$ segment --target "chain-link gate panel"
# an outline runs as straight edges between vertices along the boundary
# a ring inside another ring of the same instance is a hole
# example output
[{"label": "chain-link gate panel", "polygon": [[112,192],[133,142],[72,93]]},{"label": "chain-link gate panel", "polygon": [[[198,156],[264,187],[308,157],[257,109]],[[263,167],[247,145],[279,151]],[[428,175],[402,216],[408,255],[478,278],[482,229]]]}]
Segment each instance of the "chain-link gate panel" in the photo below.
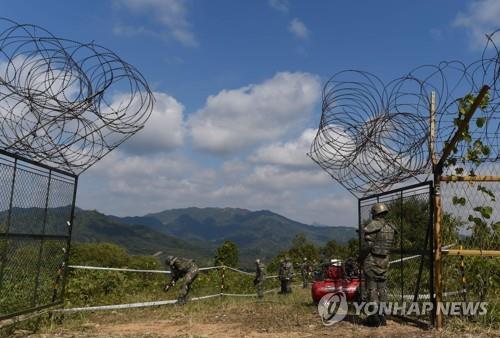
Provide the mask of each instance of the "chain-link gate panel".
[{"label": "chain-link gate panel", "polygon": [[[460,182],[457,177],[457,181],[441,183],[442,213],[442,244],[453,249],[476,250],[477,254],[473,256],[446,255],[442,260],[442,278],[443,302],[471,302],[473,307],[482,302],[487,303],[487,313],[464,313],[459,317],[455,316],[445,317],[446,322],[452,320],[477,322],[487,325],[498,325],[500,318],[500,257],[481,254],[486,251],[500,251],[500,181],[492,181],[484,182],[478,181]],[[492,176],[500,172],[500,162],[482,164],[481,174]]]},{"label": "chain-link gate panel", "polygon": [[[363,227],[371,221],[371,207],[378,202],[384,203],[389,207],[389,212],[386,218],[398,230],[394,247],[391,251],[389,269],[387,273],[388,301],[399,308],[404,307],[408,310],[410,303],[415,302],[419,303],[419,309],[424,308],[423,302],[433,302],[433,261],[432,202],[431,198],[432,188],[431,182],[423,183],[370,196],[359,199],[359,227],[360,241],[363,241]],[[428,313],[415,313],[415,315],[408,315],[407,318],[432,323],[432,311]]]},{"label": "chain-link gate panel", "polygon": [[63,299],[64,273],[68,257],[77,181],[77,176],[0,151],[0,320],[61,303]]}]

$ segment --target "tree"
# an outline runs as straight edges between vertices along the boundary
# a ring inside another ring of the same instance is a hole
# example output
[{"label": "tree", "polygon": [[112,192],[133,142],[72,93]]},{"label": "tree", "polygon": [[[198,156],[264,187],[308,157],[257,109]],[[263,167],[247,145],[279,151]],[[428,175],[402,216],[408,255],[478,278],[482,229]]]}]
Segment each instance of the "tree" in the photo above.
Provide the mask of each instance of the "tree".
[{"label": "tree", "polygon": [[342,259],[346,257],[347,251],[345,247],[340,244],[337,243],[337,241],[332,239],[326,243],[324,247],[321,248],[321,254],[323,258],[323,259],[327,259],[329,260],[334,258],[341,259]]},{"label": "tree", "polygon": [[304,234],[301,233],[296,235],[292,242],[290,249],[288,251],[288,255],[290,259],[294,262],[302,262],[304,257],[311,261],[318,259],[318,251],[315,245],[306,238]]},{"label": "tree", "polygon": [[237,244],[231,241],[226,240],[223,244],[216,249],[215,256],[215,265],[224,265],[232,267],[239,267],[239,253],[238,249]]}]

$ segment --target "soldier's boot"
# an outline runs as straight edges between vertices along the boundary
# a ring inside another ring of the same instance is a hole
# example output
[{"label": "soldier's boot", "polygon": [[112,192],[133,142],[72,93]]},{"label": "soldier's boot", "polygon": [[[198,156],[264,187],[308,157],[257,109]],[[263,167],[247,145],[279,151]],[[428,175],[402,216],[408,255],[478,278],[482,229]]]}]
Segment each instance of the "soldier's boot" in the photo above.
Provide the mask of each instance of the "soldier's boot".
[{"label": "soldier's boot", "polygon": [[382,314],[378,316],[379,318],[380,326],[387,326],[386,318],[384,314]]},{"label": "soldier's boot", "polygon": [[177,300],[177,304],[180,305],[185,305],[187,302],[187,300],[185,296],[179,296]]},{"label": "soldier's boot", "polygon": [[377,314],[372,315],[368,316],[366,322],[368,326],[373,327],[377,327],[382,326],[381,316]]}]

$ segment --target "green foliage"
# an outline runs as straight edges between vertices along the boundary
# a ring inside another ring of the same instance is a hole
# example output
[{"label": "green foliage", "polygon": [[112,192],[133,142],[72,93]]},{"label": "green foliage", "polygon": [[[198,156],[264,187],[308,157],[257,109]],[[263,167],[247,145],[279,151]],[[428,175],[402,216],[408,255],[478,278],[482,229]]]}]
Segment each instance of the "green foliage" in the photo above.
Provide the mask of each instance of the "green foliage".
[{"label": "green foliage", "polygon": [[234,242],[226,240],[223,244],[216,249],[215,256],[215,265],[224,265],[232,267],[239,267],[239,254],[237,245]]},{"label": "green foliage", "polygon": [[129,256],[125,249],[115,244],[107,243],[87,243],[83,244],[77,243],[72,246],[70,257],[70,264],[75,265],[79,265],[83,264],[92,266],[115,267],[124,267],[128,265],[129,261]]},{"label": "green foliage", "polygon": [[345,246],[339,244],[334,240],[329,240],[325,245],[325,246],[320,249],[321,255],[323,257],[329,259],[336,258],[343,259],[348,257],[348,248]]},{"label": "green foliage", "polygon": [[288,251],[288,255],[291,260],[295,262],[302,262],[304,257],[308,259],[308,260],[313,261],[318,259],[318,251],[315,245],[305,237],[303,233],[296,235],[292,241],[290,249]]}]

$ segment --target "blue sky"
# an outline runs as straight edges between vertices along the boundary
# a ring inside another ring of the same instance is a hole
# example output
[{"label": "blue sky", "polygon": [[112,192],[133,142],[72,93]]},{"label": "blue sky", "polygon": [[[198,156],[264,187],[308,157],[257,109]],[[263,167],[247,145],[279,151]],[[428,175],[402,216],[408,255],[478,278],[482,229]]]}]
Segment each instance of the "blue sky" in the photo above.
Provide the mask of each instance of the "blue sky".
[{"label": "blue sky", "polygon": [[317,1],[143,0],[93,1],[20,1],[2,2],[2,16],[19,22],[40,25],[57,36],[84,42],[93,41],[112,50],[143,73],[155,94],[157,103],[153,115],[143,131],[81,176],[77,202],[79,206],[119,215],[140,215],[169,208],[196,206],[240,207],[252,209],[269,209],[304,222],[334,225],[355,225],[357,201],[304,156],[321,115],[321,86],[332,74],[345,69],[362,69],[373,73],[386,80],[405,74],[415,66],[453,59],[469,62],[481,57],[482,35],[500,26],[500,1]]}]

